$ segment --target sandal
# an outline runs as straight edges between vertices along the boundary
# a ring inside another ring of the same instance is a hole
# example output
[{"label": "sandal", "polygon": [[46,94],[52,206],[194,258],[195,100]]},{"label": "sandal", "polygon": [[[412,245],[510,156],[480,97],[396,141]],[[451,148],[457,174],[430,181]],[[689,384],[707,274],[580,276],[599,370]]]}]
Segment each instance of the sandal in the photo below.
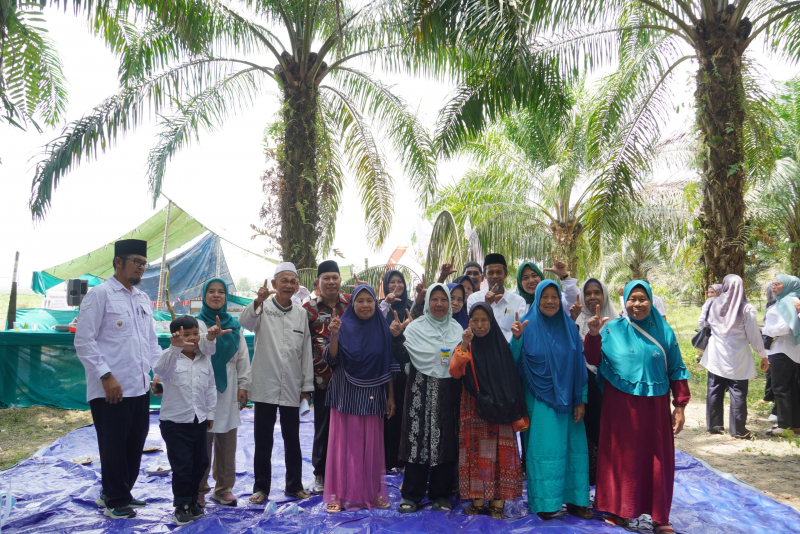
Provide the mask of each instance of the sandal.
[{"label": "sandal", "polygon": [[417,512],[418,504],[408,499],[403,498],[400,503],[398,507],[398,512],[403,513],[413,513]]},{"label": "sandal", "polygon": [[567,504],[567,512],[570,514],[582,519],[588,520],[593,518],[593,513],[588,507],[571,504]]},{"label": "sandal", "polygon": [[453,510],[452,505],[448,498],[441,497],[433,500],[433,511],[443,511],[447,512]]},{"label": "sandal", "polygon": [[311,495],[308,491],[304,490],[302,490],[295,493],[284,492],[285,495],[291,497],[301,500],[307,499],[311,497]]},{"label": "sandal", "polygon": [[654,523],[655,531],[656,534],[675,534],[673,527],[668,523],[664,524],[660,524]]},{"label": "sandal", "polygon": [[610,514],[604,518],[604,522],[610,525],[615,526],[626,527],[630,524],[630,519],[622,518],[613,514]]},{"label": "sandal", "polygon": [[470,504],[465,510],[465,515],[469,516],[482,515],[486,515],[487,511],[486,507],[476,507]]},{"label": "sandal", "polygon": [[505,518],[504,511],[504,507],[490,506],[489,507],[489,512],[490,516],[494,519],[503,519]]},{"label": "sandal", "polygon": [[326,509],[327,513],[332,514],[341,513],[342,509],[340,505],[336,503],[328,503],[326,507]]},{"label": "sandal", "polygon": [[262,504],[268,500],[268,496],[262,491],[258,491],[249,497],[249,502],[255,504]]},{"label": "sandal", "polygon": [[551,520],[555,518],[558,512],[537,512],[537,514],[541,519],[546,521]]},{"label": "sandal", "polygon": [[221,505],[228,506],[236,507],[238,503],[236,496],[231,492],[227,492],[220,495],[213,493],[211,495],[211,499],[215,501]]},{"label": "sandal", "polygon": [[375,503],[375,507],[381,509],[388,509],[390,506],[390,504],[387,500],[382,497],[378,497]]}]

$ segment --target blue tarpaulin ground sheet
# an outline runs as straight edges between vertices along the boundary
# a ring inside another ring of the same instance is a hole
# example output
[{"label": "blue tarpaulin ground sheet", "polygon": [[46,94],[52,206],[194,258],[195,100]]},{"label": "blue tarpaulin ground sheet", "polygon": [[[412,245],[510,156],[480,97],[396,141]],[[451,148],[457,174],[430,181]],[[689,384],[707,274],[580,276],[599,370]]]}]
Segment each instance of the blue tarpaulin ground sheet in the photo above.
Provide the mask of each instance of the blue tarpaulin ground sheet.
[{"label": "blue tarpaulin ground sheet", "polygon": [[[400,498],[398,487],[403,475],[386,476],[392,507],[386,510],[360,511],[327,514],[320,495],[299,503],[300,514],[291,514],[290,498],[283,495],[285,473],[280,425],[276,425],[271,499],[279,506],[275,515],[264,518],[263,507],[248,503],[253,481],[253,411],[242,411],[243,421],[238,434],[236,494],[240,497],[238,507],[225,507],[209,501],[204,517],[182,528],[172,523],[171,477],[145,476],[144,469],[152,465],[168,466],[165,451],[143,456],[142,471],[133,492],[134,496],[149,502],[134,519],[112,520],[104,517],[94,501],[100,494],[100,468],[94,427],[90,426],[79,429],[43,448],[32,458],[0,474],[0,486],[8,486],[18,500],[2,533],[69,533],[73,532],[122,533],[171,532],[179,527],[181,534],[223,532],[248,534],[301,532],[307,533],[341,532],[346,534],[449,532],[480,533],[541,531],[550,534],[585,533],[623,533],[623,528],[609,526],[601,521],[602,515],[596,511],[594,520],[581,520],[565,514],[547,522],[528,512],[525,497],[506,505],[507,520],[497,520],[484,516],[466,516],[463,509],[468,503],[458,503],[453,512],[434,512],[426,500],[417,514],[401,514],[396,511]],[[800,513],[760,493],[741,486],[714,473],[688,454],[678,451],[676,458],[676,478],[671,520],[676,531],[683,534],[746,534],[800,532]],[[310,455],[313,436],[313,422],[310,418],[300,425],[304,480],[308,488],[313,478]],[[164,445],[158,426],[158,413],[153,411],[146,445]],[[653,532],[649,521],[643,520],[633,526],[644,532]],[[94,457],[94,463],[82,467],[71,459]]]}]

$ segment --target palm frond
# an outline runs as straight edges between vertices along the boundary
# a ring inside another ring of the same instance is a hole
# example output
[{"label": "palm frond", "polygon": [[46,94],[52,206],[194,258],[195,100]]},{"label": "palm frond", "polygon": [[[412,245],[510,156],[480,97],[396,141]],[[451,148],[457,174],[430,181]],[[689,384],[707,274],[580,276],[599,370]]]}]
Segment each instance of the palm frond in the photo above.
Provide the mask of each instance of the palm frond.
[{"label": "palm frond", "polygon": [[317,136],[318,147],[317,151],[318,181],[320,185],[318,198],[319,214],[319,236],[318,249],[323,256],[327,255],[333,247],[336,231],[337,214],[341,205],[344,178],[340,156],[341,151],[334,128],[337,124],[325,99],[320,99],[320,111],[318,115]]}]

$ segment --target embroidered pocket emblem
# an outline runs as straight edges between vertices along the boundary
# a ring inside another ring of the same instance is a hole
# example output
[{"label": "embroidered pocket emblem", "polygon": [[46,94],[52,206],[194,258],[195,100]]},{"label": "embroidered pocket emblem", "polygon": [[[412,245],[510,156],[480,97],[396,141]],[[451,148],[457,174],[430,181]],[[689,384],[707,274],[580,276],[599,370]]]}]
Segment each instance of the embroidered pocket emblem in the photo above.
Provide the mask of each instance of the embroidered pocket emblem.
[{"label": "embroidered pocket emblem", "polygon": [[656,350],[654,350],[653,357],[656,358],[660,357],[661,356],[659,352]]},{"label": "embroidered pocket emblem", "polygon": [[123,322],[120,321],[116,323],[118,327],[122,327],[123,323]]}]

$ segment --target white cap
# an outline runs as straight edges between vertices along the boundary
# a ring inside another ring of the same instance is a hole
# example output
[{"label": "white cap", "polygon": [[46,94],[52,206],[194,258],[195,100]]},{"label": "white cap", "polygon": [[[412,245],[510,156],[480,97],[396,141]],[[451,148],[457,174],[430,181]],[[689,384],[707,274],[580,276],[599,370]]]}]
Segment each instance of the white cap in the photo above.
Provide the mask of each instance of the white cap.
[{"label": "white cap", "polygon": [[279,264],[276,268],[274,277],[275,276],[276,278],[278,274],[282,272],[289,271],[297,274],[296,268],[294,264],[290,262],[284,262]]}]

